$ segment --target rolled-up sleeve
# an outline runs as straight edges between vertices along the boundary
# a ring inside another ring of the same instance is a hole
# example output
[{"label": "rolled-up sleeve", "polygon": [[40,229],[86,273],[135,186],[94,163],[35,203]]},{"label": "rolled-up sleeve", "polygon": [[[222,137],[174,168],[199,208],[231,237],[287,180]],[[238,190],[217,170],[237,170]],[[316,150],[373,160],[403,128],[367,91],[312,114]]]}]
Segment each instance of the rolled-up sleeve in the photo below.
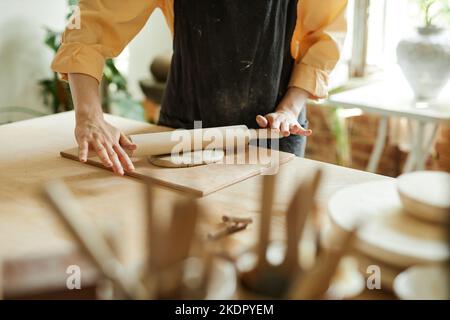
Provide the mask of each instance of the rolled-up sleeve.
[{"label": "rolled-up sleeve", "polygon": [[95,78],[100,82],[102,77],[105,59],[109,58],[116,57],[141,29],[145,24],[151,14],[158,4],[158,0],[133,0],[129,1],[117,0],[110,0],[106,1],[98,0],[79,0],[80,24],[80,28],[67,28],[63,34],[61,45],[53,61],[51,66],[54,71],[59,73],[63,80],[67,80],[67,73],[81,73],[89,75]]},{"label": "rolled-up sleeve", "polygon": [[302,0],[298,2],[297,11],[297,24],[294,33],[291,46],[292,55],[296,61],[291,75],[290,86],[301,88],[309,92],[314,99],[326,98],[328,94],[328,79],[331,72],[336,65],[340,57],[340,45],[334,36],[338,34],[344,35],[346,31],[345,11],[348,0]]}]

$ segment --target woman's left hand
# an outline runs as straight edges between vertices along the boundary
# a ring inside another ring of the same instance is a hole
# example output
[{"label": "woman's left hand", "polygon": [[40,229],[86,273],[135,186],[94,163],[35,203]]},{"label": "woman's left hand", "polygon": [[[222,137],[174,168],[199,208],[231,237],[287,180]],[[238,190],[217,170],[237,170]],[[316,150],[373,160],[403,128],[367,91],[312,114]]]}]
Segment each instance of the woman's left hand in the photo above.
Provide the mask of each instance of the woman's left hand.
[{"label": "woman's left hand", "polygon": [[270,113],[263,116],[259,114],[256,118],[258,125],[263,128],[269,128],[279,130],[285,138],[291,134],[297,135],[308,136],[312,135],[312,130],[306,129],[301,126],[298,121],[298,117],[306,102],[309,95],[309,93],[302,89],[294,87],[290,87],[280,103],[272,114]]}]

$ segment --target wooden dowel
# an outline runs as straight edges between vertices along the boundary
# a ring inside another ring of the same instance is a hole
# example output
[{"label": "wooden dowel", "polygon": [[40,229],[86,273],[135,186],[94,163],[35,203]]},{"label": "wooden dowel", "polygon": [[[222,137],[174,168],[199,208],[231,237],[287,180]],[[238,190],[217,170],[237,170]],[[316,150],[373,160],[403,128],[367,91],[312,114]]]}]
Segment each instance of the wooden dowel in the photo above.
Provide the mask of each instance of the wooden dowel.
[{"label": "wooden dowel", "polygon": [[282,265],[286,272],[293,272],[299,265],[299,242],[302,237],[306,222],[312,211],[314,206],[314,200],[315,194],[320,183],[321,175],[321,171],[319,170],[314,173],[313,177],[300,185],[295,194],[289,206],[286,217],[287,248],[285,258]]},{"label": "wooden dowel", "polygon": [[167,298],[173,298],[180,294],[183,272],[183,262],[187,259],[194,237],[199,213],[199,209],[194,199],[182,202],[177,202],[174,207],[169,230],[167,234],[164,253],[161,257],[161,267],[166,269],[164,282],[161,280],[160,291],[160,296]]},{"label": "wooden dowel", "polygon": [[275,188],[276,175],[265,175],[263,179],[263,189],[261,203],[262,203],[260,223],[260,231],[258,247],[257,255],[258,259],[258,267],[266,266],[267,262],[266,257],[266,252],[269,244],[270,238],[271,217]]},{"label": "wooden dowel", "polygon": [[318,299],[323,298],[329,287],[338,265],[342,257],[348,250],[352,244],[357,231],[355,230],[350,231],[344,231],[339,234],[339,239],[336,239],[339,244],[339,247],[328,248],[322,252],[318,259],[314,268],[299,277],[298,281],[294,284],[287,298],[298,300],[309,299]]},{"label": "wooden dowel", "polygon": [[54,181],[45,185],[44,190],[50,202],[59,214],[68,229],[106,278],[110,279],[116,285],[123,291],[127,298],[140,298],[134,293],[139,283],[129,283],[127,279],[123,276],[123,269],[99,231],[94,225],[86,216],[76,200],[62,181]]}]

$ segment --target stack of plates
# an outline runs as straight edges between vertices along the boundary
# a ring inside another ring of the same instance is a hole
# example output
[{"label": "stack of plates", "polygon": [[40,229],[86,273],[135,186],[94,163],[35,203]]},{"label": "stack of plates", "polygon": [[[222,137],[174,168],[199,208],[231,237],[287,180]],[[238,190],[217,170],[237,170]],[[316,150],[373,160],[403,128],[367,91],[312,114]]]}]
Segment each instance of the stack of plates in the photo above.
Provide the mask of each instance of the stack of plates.
[{"label": "stack of plates", "polygon": [[358,223],[360,227],[355,244],[355,250],[369,261],[374,265],[380,264],[380,270],[383,278],[383,268],[390,277],[385,277],[387,288],[393,288],[393,280],[398,273],[410,267],[417,265],[441,265],[448,261],[450,257],[448,243],[448,220],[450,209],[450,174],[439,172],[417,172],[404,175],[397,179],[371,182],[350,187],[337,192],[330,200],[328,210],[332,221],[339,227],[345,229],[351,229]]}]

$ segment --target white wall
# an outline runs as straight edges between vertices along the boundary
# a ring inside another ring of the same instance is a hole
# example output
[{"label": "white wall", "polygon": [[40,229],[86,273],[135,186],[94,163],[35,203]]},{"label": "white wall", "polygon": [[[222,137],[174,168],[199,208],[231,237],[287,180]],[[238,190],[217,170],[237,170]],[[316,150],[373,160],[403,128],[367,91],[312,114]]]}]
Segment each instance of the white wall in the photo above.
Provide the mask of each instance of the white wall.
[{"label": "white wall", "polygon": [[[51,50],[46,48],[43,42],[45,33],[44,26],[59,29],[63,28],[66,11],[65,1],[57,0],[26,0],[14,1],[0,0],[0,107],[19,106],[31,108],[43,112],[48,112],[42,101],[38,84],[39,79],[48,78],[51,74],[49,67],[52,56]],[[0,113],[0,123],[4,119],[5,114]],[[18,115],[14,115],[16,120]]]},{"label": "white wall", "polygon": [[150,62],[159,54],[163,54],[172,51],[172,36],[161,11],[157,10],[153,14],[144,28],[130,44],[129,47],[129,55],[128,78],[131,94],[138,99],[144,97],[137,82],[142,79],[152,77],[149,70]]},{"label": "white wall", "polygon": [[[16,1],[0,0],[0,107],[20,106],[29,108],[46,113],[51,111],[43,104],[38,83],[39,79],[51,77],[50,65],[53,54],[43,43],[45,33],[44,27],[49,27],[56,30],[63,30],[65,23],[65,17],[68,12],[67,1],[63,0],[24,0]],[[129,80],[130,90],[135,98],[142,99],[142,94],[138,85],[138,80],[150,77],[149,65],[155,56],[171,50],[172,40],[169,29],[166,24],[162,13],[158,10],[152,16],[144,28],[131,43],[119,59],[119,64]],[[0,124],[4,119],[5,115],[0,112]],[[14,115],[13,121],[24,116]]]}]

